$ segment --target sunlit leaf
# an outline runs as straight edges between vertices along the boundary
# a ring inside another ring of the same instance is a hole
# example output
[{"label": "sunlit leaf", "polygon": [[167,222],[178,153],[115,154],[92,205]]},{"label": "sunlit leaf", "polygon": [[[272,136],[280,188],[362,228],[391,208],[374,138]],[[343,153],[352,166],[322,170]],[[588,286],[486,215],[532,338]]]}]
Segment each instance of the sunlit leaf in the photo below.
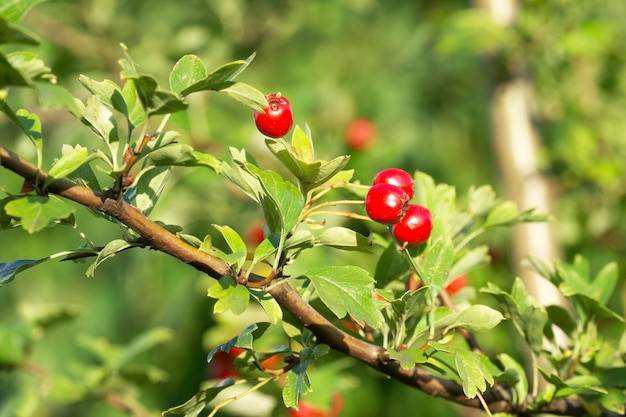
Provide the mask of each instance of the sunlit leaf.
[{"label": "sunlit leaf", "polygon": [[213,311],[217,314],[225,312],[229,310],[234,314],[238,315],[244,312],[248,306],[250,297],[250,294],[246,287],[242,285],[237,285],[234,278],[229,276],[224,276],[216,283],[211,286],[208,291],[208,295],[213,298],[217,299]]},{"label": "sunlit leaf", "polygon": [[57,221],[68,217],[75,211],[73,207],[57,197],[52,196],[48,197],[40,196],[27,196],[10,201],[5,206],[5,211],[12,216],[21,219],[22,227],[31,234],[39,231],[47,227]]},{"label": "sunlit leaf", "polygon": [[374,281],[367,271],[355,266],[322,266],[307,271],[305,275],[311,282],[320,298],[333,313],[339,318],[343,318],[348,314],[361,326],[367,325],[377,330],[383,323],[383,318],[372,296]]},{"label": "sunlit leaf", "polygon": [[96,268],[103,262],[108,259],[116,255],[116,254],[133,246],[132,244],[125,240],[121,239],[117,239],[108,243],[99,253],[95,261],[89,267],[86,272],[86,276],[93,277],[95,273]]}]

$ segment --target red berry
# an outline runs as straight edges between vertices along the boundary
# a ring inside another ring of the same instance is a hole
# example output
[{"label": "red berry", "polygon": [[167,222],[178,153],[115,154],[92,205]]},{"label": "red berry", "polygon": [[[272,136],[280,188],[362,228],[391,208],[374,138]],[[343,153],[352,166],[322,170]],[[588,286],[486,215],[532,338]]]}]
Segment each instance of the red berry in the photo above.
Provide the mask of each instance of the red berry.
[{"label": "red berry", "polygon": [[392,234],[399,243],[410,245],[418,245],[427,241],[430,236],[432,229],[432,220],[430,211],[426,208],[418,205],[409,205],[409,206],[401,220],[392,227]]},{"label": "red berry", "polygon": [[447,284],[445,288],[449,295],[453,295],[457,293],[467,285],[467,276],[463,274],[455,278],[448,284]]},{"label": "red berry", "polygon": [[279,138],[285,136],[289,131],[293,124],[293,110],[288,99],[284,97],[279,93],[266,95],[269,106],[263,109],[265,113],[254,112],[254,119],[258,130],[263,134],[272,138]]},{"label": "red berry", "polygon": [[387,224],[392,224],[398,222],[402,217],[406,209],[407,204],[410,198],[406,192],[399,188],[389,184],[376,184],[371,187],[366,195],[365,204],[365,208],[368,215],[374,221]]},{"label": "red berry", "polygon": [[396,168],[390,168],[379,172],[374,178],[373,184],[378,184],[385,183],[393,185],[402,189],[409,195],[410,199],[412,199],[414,195],[414,181],[412,176],[407,172],[403,170]]},{"label": "red berry", "polygon": [[375,124],[370,120],[366,118],[356,118],[349,124],[345,132],[345,137],[346,143],[350,149],[357,151],[364,151],[374,144],[377,138],[377,129]]}]

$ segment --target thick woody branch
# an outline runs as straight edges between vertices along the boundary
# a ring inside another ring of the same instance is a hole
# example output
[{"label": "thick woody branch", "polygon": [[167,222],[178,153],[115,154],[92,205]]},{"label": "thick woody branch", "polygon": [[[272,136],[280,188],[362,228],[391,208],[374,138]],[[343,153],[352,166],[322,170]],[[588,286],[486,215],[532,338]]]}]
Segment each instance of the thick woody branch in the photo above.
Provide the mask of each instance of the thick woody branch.
[{"label": "thick woody branch", "polygon": [[[281,285],[273,285],[269,292],[281,306],[295,316],[301,323],[315,334],[319,342],[329,345],[333,349],[350,356],[402,383],[419,389],[430,395],[475,408],[482,408],[477,398],[467,399],[463,393],[462,386],[456,381],[435,376],[419,368],[403,369],[398,362],[390,359],[385,349],[350,335],[340,330],[300,297],[300,295],[286,282]],[[170,255],[215,278],[232,274],[230,267],[224,262],[207,254],[184,242],[145,216],[137,209],[115,195],[104,192],[97,192],[64,179],[55,179],[47,186],[46,191],[61,196],[95,210],[108,214],[141,235],[149,246]],[[17,174],[40,190],[47,177],[47,173],[5,148],[0,146],[0,165]],[[515,406],[514,397],[509,387],[498,383],[482,394],[492,412],[505,412],[526,415],[532,414],[522,406]],[[558,415],[582,416],[586,411],[579,401],[570,399],[558,399],[548,404],[544,409],[533,411]]]}]

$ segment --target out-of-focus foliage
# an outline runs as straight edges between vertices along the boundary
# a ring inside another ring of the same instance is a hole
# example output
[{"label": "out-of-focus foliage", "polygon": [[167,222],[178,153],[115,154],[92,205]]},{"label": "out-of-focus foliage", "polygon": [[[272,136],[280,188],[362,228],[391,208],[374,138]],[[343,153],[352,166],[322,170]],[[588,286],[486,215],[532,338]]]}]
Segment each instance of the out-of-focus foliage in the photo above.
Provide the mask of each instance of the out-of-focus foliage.
[{"label": "out-of-focus foliage", "polygon": [[[566,253],[583,252],[594,266],[617,259],[623,272],[626,247],[626,167],[626,48],[626,4],[621,0],[527,0],[521,3],[519,23],[508,29],[495,26],[464,1],[286,0],[187,0],[183,1],[51,0],[35,7],[22,22],[43,40],[36,49],[64,86],[74,87],[77,95],[86,94],[77,80],[82,73],[95,80],[118,77],[122,41],[145,70],[164,82],[174,62],[184,54],[193,53],[214,66],[257,53],[251,69],[242,76],[244,81],[271,92],[281,91],[292,100],[297,124],[314,126],[316,151],[321,157],[348,153],[342,131],[354,117],[367,116],[378,125],[379,139],[371,149],[353,155],[349,165],[364,183],[383,167],[395,166],[412,171],[418,169],[465,190],[470,184],[499,183],[490,148],[488,122],[488,94],[490,85],[508,69],[524,64],[533,89],[534,116],[542,141],[543,168],[554,184],[558,233]],[[144,354],[142,362],[161,363],[163,369],[144,373],[156,382],[170,375],[166,384],[150,384],[144,394],[146,403],[158,410],[187,400],[206,376],[205,357],[210,349],[238,332],[243,324],[215,323],[210,315],[214,302],[206,297],[207,278],[156,253],[119,254],[114,263],[102,265],[95,279],[84,278],[85,265],[55,264],[25,272],[20,284],[3,287],[0,294],[2,324],[12,324],[13,361],[19,361],[22,350],[43,334],[36,321],[43,317],[59,318],[59,322],[34,349],[33,363],[45,363],[44,373],[33,372],[38,378],[70,372],[72,376],[88,370],[72,368],[72,362],[93,360],[96,371],[101,364],[94,353],[95,337],[107,337],[113,345],[127,343],[153,325],[176,329],[175,339]],[[229,224],[242,233],[260,215],[248,201],[206,171],[177,172],[155,214],[161,221],[182,224],[189,233],[206,233],[212,223]],[[265,151],[249,111],[217,95],[190,97],[190,112],[173,117],[171,127],[185,133],[178,141],[226,157],[228,145]],[[345,415],[405,415],[407,409],[420,406],[426,415],[454,415],[449,405],[425,400],[421,394],[374,378],[369,371],[361,369],[310,395],[324,401],[335,388],[345,390]],[[54,251],[50,243],[68,237],[57,227],[32,238],[11,230],[0,237],[0,261],[28,256],[43,257]],[[37,112],[44,120],[44,156],[51,160],[61,144],[83,142],[87,132],[65,122],[70,118],[58,109]],[[69,412],[73,415],[117,416],[121,414],[86,403]],[[84,232],[96,243],[110,239],[110,230],[97,224]],[[1,119],[2,144],[18,143],[19,133]],[[512,286],[512,275],[491,277],[486,270],[473,277],[477,282],[496,279],[503,288]],[[0,394],[14,385],[0,367]],[[365,255],[353,254],[357,262],[374,267]],[[36,159],[31,146],[14,150]],[[502,240],[499,260],[506,263],[506,242]],[[32,404],[32,391],[20,394],[25,404]],[[67,391],[52,393],[60,398],[73,395],[69,382]],[[23,90],[24,103],[31,103],[32,91]],[[33,318],[31,306],[46,306]],[[510,343],[508,334],[494,343]],[[351,365],[338,361],[338,371]],[[260,164],[273,164],[270,156]]]}]

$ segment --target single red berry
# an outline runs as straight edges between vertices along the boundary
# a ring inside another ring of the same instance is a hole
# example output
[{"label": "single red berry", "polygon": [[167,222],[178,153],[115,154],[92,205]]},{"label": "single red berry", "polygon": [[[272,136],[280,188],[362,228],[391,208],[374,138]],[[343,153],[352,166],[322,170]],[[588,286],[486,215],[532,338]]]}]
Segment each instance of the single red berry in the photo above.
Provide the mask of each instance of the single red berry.
[{"label": "single red berry", "polygon": [[371,187],[366,195],[365,204],[365,208],[368,215],[374,221],[387,224],[392,224],[398,222],[402,217],[406,209],[410,197],[406,192],[399,188],[389,184],[376,184]]},{"label": "single red berry", "polygon": [[377,138],[378,132],[375,124],[370,120],[366,118],[356,118],[350,122],[345,132],[345,141],[349,148],[356,151],[364,151],[373,145]]},{"label": "single red berry", "polygon": [[412,199],[414,195],[414,181],[412,176],[407,172],[403,170],[396,168],[389,168],[379,172],[374,178],[373,184],[378,184],[385,183],[393,185],[402,189],[409,195],[410,199]]},{"label": "single red berry", "polygon": [[409,206],[401,220],[393,226],[392,233],[396,240],[401,244],[414,245],[418,245],[427,241],[430,236],[432,229],[432,219],[430,211],[425,207],[418,205],[409,205]]},{"label": "single red berry", "polygon": [[466,274],[463,274],[453,279],[451,282],[447,284],[445,288],[449,295],[453,295],[457,293],[463,289],[467,284],[467,278]]},{"label": "single red berry", "polygon": [[294,120],[292,107],[288,99],[283,96],[279,93],[265,95],[268,102],[268,107],[264,108],[264,113],[254,112],[254,119],[258,130],[263,134],[272,138],[278,138],[283,137],[288,133],[292,126]]}]

